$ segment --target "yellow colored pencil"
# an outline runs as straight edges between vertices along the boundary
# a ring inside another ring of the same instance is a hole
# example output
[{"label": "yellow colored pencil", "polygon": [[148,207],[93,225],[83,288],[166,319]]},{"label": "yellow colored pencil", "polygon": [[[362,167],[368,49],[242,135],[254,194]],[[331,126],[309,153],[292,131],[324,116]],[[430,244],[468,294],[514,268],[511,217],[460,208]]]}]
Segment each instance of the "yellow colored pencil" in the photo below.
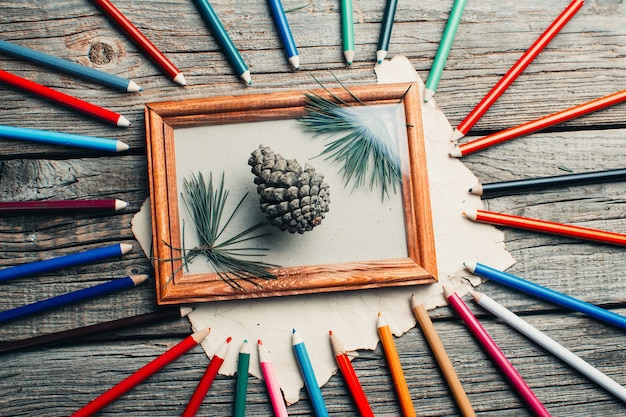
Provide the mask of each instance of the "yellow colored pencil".
[{"label": "yellow colored pencil", "polygon": [[476,415],[463,387],[457,375],[441,341],[426,309],[423,304],[417,302],[414,297],[411,297],[412,310],[442,372],[450,388],[460,410],[464,417],[475,417]]},{"label": "yellow colored pencil", "polygon": [[414,408],[401,364],[389,325],[379,312],[378,317],[377,328],[381,342],[398,397],[401,409],[404,417],[416,417],[417,415]]}]

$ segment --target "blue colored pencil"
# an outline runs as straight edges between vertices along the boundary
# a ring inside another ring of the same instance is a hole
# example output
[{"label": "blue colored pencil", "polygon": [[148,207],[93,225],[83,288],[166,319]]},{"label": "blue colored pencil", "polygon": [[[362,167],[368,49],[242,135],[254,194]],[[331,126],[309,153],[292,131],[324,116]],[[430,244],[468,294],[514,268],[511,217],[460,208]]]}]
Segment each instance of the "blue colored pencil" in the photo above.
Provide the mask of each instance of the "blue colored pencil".
[{"label": "blue colored pencil", "polygon": [[135,82],[130,80],[70,61],[50,55],[6,41],[0,40],[0,52],[38,64],[48,67],[98,83],[127,92],[137,92],[142,90]]},{"label": "blue colored pencil", "polygon": [[608,323],[626,330],[626,317],[617,314],[602,308],[567,295],[558,292],[523,279],[480,263],[464,263],[465,267],[474,274],[502,284],[561,306],[584,314],[595,319]]},{"label": "blue colored pencil", "polygon": [[309,395],[309,398],[315,414],[318,417],[328,417],[329,415],[318,383],[309,357],[304,342],[294,328],[292,331],[292,340],[293,348],[299,368]]},{"label": "blue colored pencil", "polygon": [[32,275],[89,263],[109,258],[122,256],[132,250],[133,246],[129,244],[116,244],[113,245],[50,259],[14,266],[0,270],[0,282],[6,281]]},{"label": "blue colored pencil", "polygon": [[295,70],[299,68],[299,54],[289,25],[287,20],[281,0],[267,0],[270,11],[280,38],[284,48],[287,58]]},{"label": "blue colored pencil", "polygon": [[131,288],[142,283],[148,279],[148,275],[136,275],[112,280],[107,282],[83,289],[29,304],[12,309],[0,312],[0,323],[6,322],[29,315],[38,313],[63,306],[110,293],[112,292]]},{"label": "blue colored pencil", "polygon": [[378,64],[382,64],[383,61],[387,54],[396,10],[397,6],[398,0],[387,0],[386,6],[384,12],[382,25],[376,55],[376,57]]},{"label": "blue colored pencil", "polygon": [[248,85],[252,83],[250,72],[239,52],[234,44],[208,0],[194,0],[201,14],[222,51],[226,56],[231,65],[236,72]]},{"label": "blue colored pencil", "polygon": [[128,150],[129,146],[123,142],[114,139],[94,137],[81,135],[32,129],[16,127],[4,125],[0,125],[0,138],[30,141],[64,146],[77,147],[110,152],[118,152]]}]

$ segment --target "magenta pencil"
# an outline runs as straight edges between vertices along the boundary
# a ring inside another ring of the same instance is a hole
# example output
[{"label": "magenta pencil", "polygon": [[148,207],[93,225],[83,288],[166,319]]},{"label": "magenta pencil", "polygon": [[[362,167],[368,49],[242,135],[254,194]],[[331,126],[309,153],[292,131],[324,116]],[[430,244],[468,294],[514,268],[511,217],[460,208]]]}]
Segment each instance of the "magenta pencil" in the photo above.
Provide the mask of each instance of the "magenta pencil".
[{"label": "magenta pencil", "polygon": [[462,300],[454,291],[444,288],[444,294],[448,302],[453,309],[462,319],[469,330],[512,385],[533,412],[538,416],[546,417],[551,415],[546,409],[511,363],[508,359],[489,335],[484,328]]},{"label": "magenta pencil", "polygon": [[258,350],[260,366],[263,375],[274,412],[276,417],[284,417],[288,416],[286,405],[284,401],[276,374],[268,352],[261,340],[258,340]]},{"label": "magenta pencil", "polygon": [[7,214],[34,213],[56,212],[97,211],[117,211],[122,209],[128,207],[128,203],[117,199],[102,199],[98,200],[45,200],[23,201],[0,202],[0,214]]}]

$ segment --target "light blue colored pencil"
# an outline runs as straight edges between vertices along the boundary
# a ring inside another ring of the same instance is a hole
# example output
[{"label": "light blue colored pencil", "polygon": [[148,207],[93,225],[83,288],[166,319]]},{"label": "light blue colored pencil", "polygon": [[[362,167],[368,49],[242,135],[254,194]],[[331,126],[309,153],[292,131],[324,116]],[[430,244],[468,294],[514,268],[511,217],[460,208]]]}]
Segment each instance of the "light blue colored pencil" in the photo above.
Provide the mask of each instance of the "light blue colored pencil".
[{"label": "light blue colored pencil", "polygon": [[57,270],[99,261],[105,259],[122,256],[132,250],[133,246],[129,244],[116,244],[107,246],[67,255],[10,267],[0,270],[0,282]]},{"label": "light blue colored pencil", "polygon": [[22,306],[12,309],[0,312],[0,323],[3,323],[26,316],[42,312],[77,302],[103,295],[116,291],[132,288],[144,282],[148,279],[148,275],[136,275],[116,279],[90,287]]},{"label": "light blue colored pencil", "polygon": [[0,52],[63,72],[127,92],[137,92],[142,90],[134,81],[107,73],[103,71],[50,55],[6,41],[0,39]]},{"label": "light blue colored pencil", "polygon": [[297,334],[295,328],[292,331],[292,340],[293,348],[299,368],[309,395],[309,398],[316,417],[328,417],[329,415],[318,383],[304,342],[301,337]]},{"label": "light blue colored pencil", "polygon": [[30,141],[58,145],[91,149],[112,152],[118,152],[128,150],[129,146],[123,142],[114,139],[94,137],[81,135],[16,127],[4,125],[0,125],[0,138]]},{"label": "light blue colored pencil", "polygon": [[475,263],[467,262],[463,264],[468,270],[477,275],[518,290],[530,295],[535,296],[544,300],[584,314],[588,316],[626,330],[626,317],[622,316],[600,307],[580,300],[515,276],[480,263]]}]

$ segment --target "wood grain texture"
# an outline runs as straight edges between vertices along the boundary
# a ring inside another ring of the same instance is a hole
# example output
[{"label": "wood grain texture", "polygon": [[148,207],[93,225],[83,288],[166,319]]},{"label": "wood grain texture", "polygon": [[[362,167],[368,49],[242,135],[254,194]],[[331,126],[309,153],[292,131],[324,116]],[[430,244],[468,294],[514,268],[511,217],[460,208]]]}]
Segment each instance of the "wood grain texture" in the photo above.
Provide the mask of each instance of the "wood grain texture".
[{"label": "wood grain texture", "polygon": [[[253,85],[247,89],[234,74],[190,0],[116,0],[115,4],[184,72],[189,87],[176,86],[88,0],[0,1],[0,38],[135,80],[144,90],[136,94],[126,94],[0,55],[2,69],[121,113],[134,124],[128,129],[114,128],[0,84],[0,124],[114,138],[131,145],[131,150],[119,155],[0,139],[0,198],[8,200],[59,198],[119,198],[132,204],[128,209],[111,215],[20,216],[0,219],[0,268],[117,242],[134,243],[129,222],[149,193],[144,104],[197,98],[320,88],[314,77],[326,86],[338,86],[335,77],[350,87],[375,83],[374,60],[384,1],[354,1],[356,53],[354,65],[346,67],[342,54],[339,3],[325,0],[283,0],[301,57],[301,70],[290,71],[264,2],[216,0],[211,2],[252,71]],[[474,127],[467,140],[532,120],[624,89],[626,44],[626,3],[618,0],[590,0]],[[66,345],[4,355],[0,372],[0,415],[68,415],[191,333],[186,319],[140,329],[125,330]],[[468,2],[435,98],[453,126],[459,123],[563,9],[567,1],[539,0],[494,2],[479,0]],[[480,181],[488,182],[622,167],[626,158],[626,105],[621,104],[461,159]],[[622,248],[504,228],[507,248],[518,262],[509,272],[626,315],[626,251]],[[471,308],[554,416],[623,415],[625,405],[469,302]],[[488,282],[479,288],[624,385],[626,372],[622,331]],[[626,183],[567,188],[485,200],[487,209],[626,232]],[[479,416],[520,416],[531,415],[449,308],[439,308],[429,313],[469,397]],[[100,415],[179,416],[209,360],[198,347],[103,410]],[[155,310],[155,280],[133,290],[8,324],[0,327],[0,339],[10,340]],[[5,309],[126,275],[151,272],[151,265],[137,248],[124,258],[19,280],[1,286],[0,308]],[[388,56],[406,55],[423,79],[427,78],[453,0],[399,3]],[[420,331],[416,327],[396,341],[418,414],[432,416],[460,415]],[[352,362],[377,416],[396,416],[400,413],[380,346],[374,352],[364,351]],[[200,415],[229,416],[232,412],[235,378],[218,377],[209,391]],[[322,391],[332,416],[357,416],[341,378],[334,376]],[[248,398],[249,416],[271,415],[264,383],[251,377]],[[300,402],[289,408],[290,415],[313,415],[304,391]]]}]

